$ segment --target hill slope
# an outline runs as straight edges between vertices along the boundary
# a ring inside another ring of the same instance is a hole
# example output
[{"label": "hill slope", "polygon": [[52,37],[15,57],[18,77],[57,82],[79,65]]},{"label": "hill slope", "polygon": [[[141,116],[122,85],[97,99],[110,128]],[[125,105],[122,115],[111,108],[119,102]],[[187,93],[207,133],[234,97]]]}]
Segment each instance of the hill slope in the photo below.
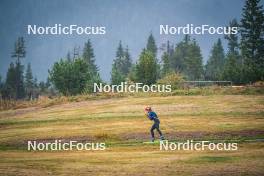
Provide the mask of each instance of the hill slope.
[{"label": "hill slope", "polygon": [[[198,174],[206,175],[210,172],[234,175],[238,172],[247,175],[264,173],[264,161],[263,142],[256,142],[260,139],[264,139],[264,96],[218,95],[216,96],[188,96],[136,98],[116,98],[104,100],[96,100],[72,103],[44,108],[38,107],[5,111],[0,112],[0,153],[1,157],[0,172],[6,175],[67,175],[71,173],[75,175],[86,175],[90,173],[97,175],[180,175]],[[141,142],[149,140],[149,129],[152,122],[145,118],[143,108],[148,105],[152,106],[159,116],[161,121],[161,129],[164,133],[166,138],[172,141],[201,140],[222,141],[239,141],[239,149],[235,151],[159,151],[159,145],[148,145]],[[42,142],[53,142],[56,138],[65,141],[75,140],[82,142],[106,142],[107,146],[106,151],[27,151],[27,140],[35,140]]]}]

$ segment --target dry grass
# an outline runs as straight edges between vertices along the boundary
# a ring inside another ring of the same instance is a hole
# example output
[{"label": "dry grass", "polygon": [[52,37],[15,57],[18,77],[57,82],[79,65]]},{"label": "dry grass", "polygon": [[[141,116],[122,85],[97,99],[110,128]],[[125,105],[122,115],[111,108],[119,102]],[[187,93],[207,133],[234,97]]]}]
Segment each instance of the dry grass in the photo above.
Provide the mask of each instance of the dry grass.
[{"label": "dry grass", "polygon": [[264,95],[264,91],[263,82],[258,82],[253,85],[240,86],[224,87],[218,86],[200,87],[196,87],[173,90],[173,91],[169,93],[146,93],[142,92],[132,93],[106,93],[86,94],[74,96],[58,96],[50,98],[44,96],[40,96],[39,99],[31,101],[25,101],[21,100],[17,101],[11,100],[4,100],[0,99],[0,111],[14,109],[18,109],[30,107],[50,107],[55,105],[59,105],[74,102],[80,102],[82,101],[93,100],[110,99],[124,97],[145,97],[143,98],[150,97],[166,97],[178,95],[181,96],[204,95]]},{"label": "dry grass", "polygon": [[[240,143],[238,151],[159,151],[159,146],[151,145],[143,145],[141,141],[149,139],[149,128],[152,124],[144,115],[143,108],[147,105],[151,105],[161,118],[161,128],[164,132],[166,137],[173,140],[202,139],[235,140],[264,138],[264,96],[222,95],[210,96],[140,97],[118,98],[67,103],[50,107],[39,106],[22,109],[4,111],[0,112],[0,175],[130,175],[248,175],[260,175],[264,173],[263,164],[264,153],[263,149],[264,145],[262,142]],[[90,141],[104,141],[111,144],[106,151],[30,152],[25,150],[27,140],[51,141],[55,139]],[[126,142],[125,146],[119,145]]]},{"label": "dry grass", "polygon": [[252,143],[248,144],[241,144],[239,150],[231,152],[207,151],[159,151],[156,146],[114,147],[105,151],[94,152],[88,151],[58,152],[33,152],[33,153],[17,151],[0,151],[1,159],[0,172],[5,175],[92,175],[155,175],[159,176],[168,175],[260,175],[264,173],[263,160],[264,154],[263,150],[264,145],[257,143]]}]

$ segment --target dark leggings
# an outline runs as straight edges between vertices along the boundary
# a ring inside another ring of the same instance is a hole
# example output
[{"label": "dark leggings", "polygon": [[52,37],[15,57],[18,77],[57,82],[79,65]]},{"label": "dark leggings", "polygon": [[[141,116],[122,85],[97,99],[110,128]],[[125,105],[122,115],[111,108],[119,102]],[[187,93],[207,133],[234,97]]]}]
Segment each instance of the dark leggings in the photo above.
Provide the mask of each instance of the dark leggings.
[{"label": "dark leggings", "polygon": [[159,128],[160,121],[157,119],[156,120],[155,118],[154,123],[151,128],[150,133],[151,131],[151,136],[154,140],[154,130],[156,129],[161,137],[162,135],[162,133]]}]

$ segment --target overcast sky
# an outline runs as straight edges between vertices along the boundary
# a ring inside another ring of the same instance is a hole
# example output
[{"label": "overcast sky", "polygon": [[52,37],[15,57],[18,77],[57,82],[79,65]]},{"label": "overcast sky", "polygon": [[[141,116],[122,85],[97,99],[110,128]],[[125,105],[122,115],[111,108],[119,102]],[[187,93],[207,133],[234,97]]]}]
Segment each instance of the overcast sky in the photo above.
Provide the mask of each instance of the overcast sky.
[{"label": "overcast sky", "polygon": [[[169,40],[174,43],[179,42],[184,37],[181,35],[159,35],[159,24],[166,24],[176,26],[183,26],[187,24],[201,25],[206,24],[213,26],[225,26],[234,18],[240,19],[242,10],[244,4],[244,0],[157,0],[95,0],[91,1],[85,0],[6,0],[0,0],[0,74],[5,77],[6,72],[11,61],[14,61],[10,54],[13,49],[15,40],[21,35],[26,39],[27,55],[23,60],[23,64],[31,63],[34,75],[40,80],[45,80],[48,75],[48,69],[52,66],[54,62],[66,56],[68,51],[73,51],[74,46],[79,46],[82,48],[85,42],[90,38],[93,45],[96,58],[96,63],[99,67],[101,76],[107,82],[110,78],[111,66],[120,39],[124,45],[128,45],[134,62],[137,60],[141,50],[145,47],[148,35],[152,32],[156,40],[157,45],[159,46]],[[27,25],[53,26],[55,23],[65,25],[76,24],[82,26],[106,26],[106,35],[41,35],[27,35]],[[223,36],[215,34],[216,35],[191,35],[197,39],[202,51],[204,62],[208,59],[212,45],[218,38],[223,38]],[[226,48],[226,40],[224,44]]]}]

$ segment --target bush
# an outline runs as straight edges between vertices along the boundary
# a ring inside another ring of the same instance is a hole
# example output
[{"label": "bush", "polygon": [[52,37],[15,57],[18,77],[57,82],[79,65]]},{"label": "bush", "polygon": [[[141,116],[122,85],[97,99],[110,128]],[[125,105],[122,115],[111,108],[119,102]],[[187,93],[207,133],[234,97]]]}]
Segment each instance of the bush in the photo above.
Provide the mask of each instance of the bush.
[{"label": "bush", "polygon": [[87,62],[86,62],[82,59],[76,59],[72,61],[59,60],[61,61],[55,63],[51,71],[49,71],[49,77],[51,81],[60,92],[64,95],[73,95],[80,94],[86,87],[89,81],[91,81],[93,77],[88,68],[89,68]]},{"label": "bush", "polygon": [[174,90],[182,88],[182,84],[184,80],[183,75],[182,75],[179,73],[172,72],[172,73],[167,74],[166,76],[156,82],[159,84],[165,84],[170,85],[172,86],[172,90]]}]

